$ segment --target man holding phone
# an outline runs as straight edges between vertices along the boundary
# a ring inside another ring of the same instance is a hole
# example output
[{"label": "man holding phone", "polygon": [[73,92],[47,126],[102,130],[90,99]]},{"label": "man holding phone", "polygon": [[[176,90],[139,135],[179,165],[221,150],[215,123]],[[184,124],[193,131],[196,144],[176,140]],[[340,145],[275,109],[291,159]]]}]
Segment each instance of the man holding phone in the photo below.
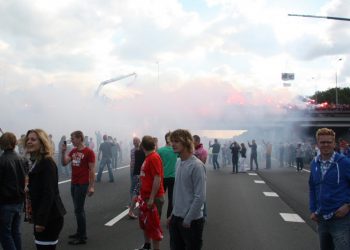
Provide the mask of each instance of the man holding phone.
[{"label": "man holding phone", "polygon": [[73,245],[86,244],[87,237],[86,230],[86,218],[84,209],[85,199],[86,195],[92,196],[94,192],[95,176],[95,153],[88,147],[84,146],[84,134],[80,131],[76,131],[71,133],[71,140],[74,147],[69,153],[68,155],[65,154],[67,147],[66,143],[63,143],[62,148],[62,158],[61,156],[62,165],[65,166],[69,163],[71,163],[72,168],[71,189],[71,193],[73,201],[75,214],[77,223],[77,229],[76,233],[69,236],[70,239],[69,244]]}]

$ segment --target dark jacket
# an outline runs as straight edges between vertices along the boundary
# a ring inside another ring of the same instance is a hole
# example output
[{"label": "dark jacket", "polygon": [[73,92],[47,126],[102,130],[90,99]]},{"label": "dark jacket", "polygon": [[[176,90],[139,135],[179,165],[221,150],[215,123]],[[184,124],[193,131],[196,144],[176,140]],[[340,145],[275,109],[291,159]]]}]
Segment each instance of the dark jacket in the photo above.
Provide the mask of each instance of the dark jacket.
[{"label": "dark jacket", "polygon": [[239,158],[240,146],[237,144],[232,143],[230,146],[232,157],[232,158],[237,159]]},{"label": "dark jacket", "polygon": [[145,155],[142,149],[139,149],[135,150],[135,161],[133,174],[134,176],[136,175],[140,175],[140,171],[143,163],[145,159]]},{"label": "dark jacket", "polygon": [[63,216],[66,212],[66,211],[59,195],[57,167],[55,163],[52,158],[43,158],[39,163],[35,164],[34,168],[29,172],[29,183],[28,187],[31,200],[32,208],[32,214],[33,222],[37,225],[47,226],[47,222]]},{"label": "dark jacket", "polygon": [[212,153],[214,154],[218,154],[220,151],[220,147],[222,146],[218,143],[214,143],[214,144],[209,147],[212,147],[213,148]]},{"label": "dark jacket", "polygon": [[246,158],[246,151],[247,151],[246,147],[242,147],[240,151],[241,156],[242,158]]},{"label": "dark jacket", "polygon": [[20,156],[12,150],[8,150],[3,153],[0,157],[0,204],[9,204],[22,203],[24,200],[25,170],[26,168],[26,159]]}]

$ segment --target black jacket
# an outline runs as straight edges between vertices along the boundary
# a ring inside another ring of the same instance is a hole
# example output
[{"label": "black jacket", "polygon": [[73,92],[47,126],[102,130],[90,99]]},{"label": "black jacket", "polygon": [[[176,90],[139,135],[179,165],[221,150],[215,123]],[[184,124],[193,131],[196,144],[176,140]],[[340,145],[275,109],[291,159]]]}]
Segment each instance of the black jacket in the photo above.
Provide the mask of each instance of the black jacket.
[{"label": "black jacket", "polygon": [[40,162],[35,164],[34,168],[29,172],[29,183],[28,187],[31,200],[32,208],[32,217],[34,224],[39,225],[46,226],[48,221],[51,221],[65,215],[66,211],[59,195],[57,166],[56,165],[52,158],[43,158]]},{"label": "black jacket", "polygon": [[20,156],[12,150],[8,150],[3,153],[0,157],[0,204],[9,204],[22,203],[24,200],[25,170],[26,168],[26,159]]}]

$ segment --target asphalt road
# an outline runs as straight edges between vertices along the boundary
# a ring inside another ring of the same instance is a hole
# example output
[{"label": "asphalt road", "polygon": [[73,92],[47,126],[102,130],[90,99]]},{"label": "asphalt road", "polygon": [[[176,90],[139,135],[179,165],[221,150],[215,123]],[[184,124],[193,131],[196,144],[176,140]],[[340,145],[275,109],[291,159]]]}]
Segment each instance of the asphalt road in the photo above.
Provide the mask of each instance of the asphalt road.
[{"label": "asphalt road", "polygon": [[[317,235],[315,231],[315,226],[308,218],[308,191],[307,186],[308,172],[297,173],[294,168],[274,168],[270,170],[262,170],[253,175],[255,172],[232,174],[229,167],[214,171],[209,164],[207,171],[207,194],[208,216],[203,235],[204,242],[203,249],[208,250],[256,250],[282,250],[306,250],[319,249]],[[129,187],[130,183],[128,166],[124,166],[114,172],[115,182],[109,184],[107,173],[103,175],[102,182],[96,184],[96,191],[93,197],[87,198],[86,209],[88,236],[87,245],[72,246],[68,245],[68,235],[74,233],[76,226],[70,193],[70,181],[60,182],[60,190],[62,198],[68,212],[65,218],[65,222],[57,249],[114,250],[130,250],[140,247],[143,242],[143,237],[137,220],[131,220],[121,215],[126,209],[129,199]],[[24,249],[35,249],[32,233],[32,225],[23,222],[22,228]],[[161,249],[169,249],[169,237],[165,224],[164,216],[162,222],[164,238],[161,244]],[[289,222],[284,220],[280,213],[297,215],[288,215],[294,219],[299,218],[304,222]],[[267,195],[278,195],[278,197],[267,196],[262,192],[268,192]],[[121,219],[113,224],[113,219],[117,219],[117,215]],[[109,222],[114,225],[105,226]],[[165,206],[163,211],[167,211]],[[258,183],[262,181],[266,183]]]}]

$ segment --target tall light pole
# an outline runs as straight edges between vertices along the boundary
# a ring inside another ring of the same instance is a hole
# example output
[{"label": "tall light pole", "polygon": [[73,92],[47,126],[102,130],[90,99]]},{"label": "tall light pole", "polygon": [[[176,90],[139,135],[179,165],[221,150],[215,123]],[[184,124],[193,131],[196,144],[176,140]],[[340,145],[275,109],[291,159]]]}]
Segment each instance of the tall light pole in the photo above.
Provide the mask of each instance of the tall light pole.
[{"label": "tall light pole", "polygon": [[157,63],[157,84],[159,84],[159,61],[155,62]]},{"label": "tall light pole", "polygon": [[315,102],[317,105],[317,82],[315,77],[312,77],[312,81],[314,82],[315,88],[315,96],[314,94],[315,98]]},{"label": "tall light pole", "polygon": [[[335,79],[336,86],[335,90],[336,98],[336,106],[338,106],[338,85],[337,87],[338,83],[337,85],[338,79],[337,81],[338,76],[337,78],[338,72],[338,64],[336,64],[336,68]],[[337,63],[342,60],[342,58],[338,58]]]}]

